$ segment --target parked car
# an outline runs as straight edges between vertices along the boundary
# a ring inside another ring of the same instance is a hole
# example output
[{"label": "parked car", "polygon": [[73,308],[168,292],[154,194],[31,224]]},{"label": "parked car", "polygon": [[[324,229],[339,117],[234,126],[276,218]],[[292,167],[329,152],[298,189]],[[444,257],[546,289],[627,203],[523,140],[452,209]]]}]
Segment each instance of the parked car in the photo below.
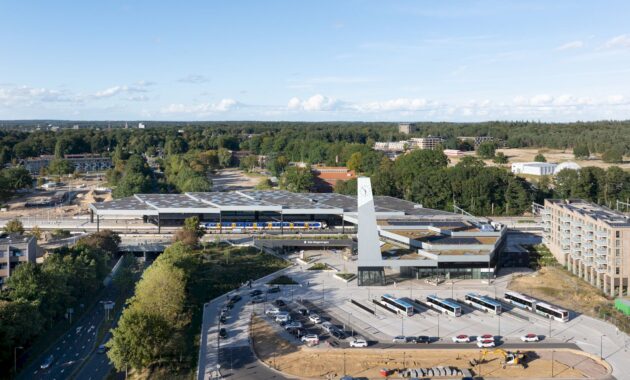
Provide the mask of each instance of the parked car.
[{"label": "parked car", "polygon": [[432,340],[431,337],[427,336],[419,336],[415,338],[415,343],[423,344],[427,344],[431,343]]},{"label": "parked car", "polygon": [[323,322],[321,325],[322,328],[327,331],[330,332],[330,329],[334,326],[331,322],[325,321],[327,322]]},{"label": "parked car", "polygon": [[101,346],[100,344],[97,350],[97,353],[102,354],[104,354],[107,350],[107,346],[106,348],[105,344],[101,344]]},{"label": "parked car", "polygon": [[267,289],[267,293],[269,294],[276,293],[280,292],[281,290],[279,286],[275,286],[273,287],[269,287],[271,288]]},{"label": "parked car", "polygon": [[219,337],[222,339],[226,339],[228,335],[227,330],[225,328],[221,328],[219,331]]},{"label": "parked car", "polygon": [[393,343],[406,343],[407,341],[405,336],[397,336],[393,338]]},{"label": "parked car", "polygon": [[308,334],[301,337],[301,341],[307,344],[312,345],[318,345],[319,343],[319,337],[315,334]]},{"label": "parked car", "polygon": [[361,338],[356,338],[350,342],[349,345],[350,347],[357,348],[361,348],[366,347],[368,346],[368,342],[365,339]]},{"label": "parked car", "polygon": [[236,294],[231,297],[230,301],[234,303],[238,302],[243,298],[238,294]]},{"label": "parked car", "polygon": [[251,291],[250,291],[249,295],[253,297],[256,296],[258,296],[264,293],[259,289],[255,289]]},{"label": "parked car", "polygon": [[282,299],[277,299],[274,303],[275,305],[279,307],[283,307],[286,306],[285,300],[284,302]]},{"label": "parked car", "polygon": [[415,343],[413,344],[417,343],[417,341],[416,337],[411,336],[407,336],[406,338],[405,336],[405,342],[408,343]]},{"label": "parked car", "polygon": [[225,314],[221,314],[220,318],[219,319],[220,323],[225,324],[227,322],[228,318],[229,317]]},{"label": "parked car", "polygon": [[251,299],[251,303],[260,303],[264,302],[264,298],[260,296],[256,296]]},{"label": "parked car", "polygon": [[485,335],[477,336],[477,341],[490,340],[494,340],[494,336],[491,334],[483,334]]},{"label": "parked car", "polygon": [[336,328],[331,328],[330,333],[332,336],[340,340],[342,340],[346,338],[346,334],[342,330],[335,327]]},{"label": "parked car", "polygon": [[530,333],[525,335],[520,338],[523,342],[537,342],[540,340],[538,335],[536,334]]},{"label": "parked car", "polygon": [[41,369],[48,369],[52,364],[54,360],[54,356],[53,355],[49,355],[44,361],[40,366]]},{"label": "parked car", "polygon": [[461,334],[463,335],[460,335],[452,337],[452,341],[455,343],[469,343],[470,341],[470,337],[467,335]]},{"label": "parked car", "polygon": [[310,315],[309,316],[309,320],[314,323],[321,323],[321,317],[317,314],[312,314]]},{"label": "parked car", "polygon": [[477,342],[477,346],[480,348],[488,348],[495,347],[495,343],[494,339],[486,339],[478,341]]},{"label": "parked car", "polygon": [[289,322],[283,327],[288,330],[291,329],[298,329],[302,328],[302,323],[301,323],[298,321],[293,321]]},{"label": "parked car", "polygon": [[305,308],[301,308],[297,311],[301,314],[300,315],[304,316],[308,316],[309,314],[309,313],[308,309]]},{"label": "parked car", "polygon": [[270,315],[272,316],[276,315],[281,312],[279,308],[275,307],[271,307],[267,309],[266,308],[265,313],[266,315]]},{"label": "parked car", "polygon": [[281,312],[277,314],[276,313],[275,320],[276,322],[281,323],[289,322],[291,319],[290,315],[286,312]]}]

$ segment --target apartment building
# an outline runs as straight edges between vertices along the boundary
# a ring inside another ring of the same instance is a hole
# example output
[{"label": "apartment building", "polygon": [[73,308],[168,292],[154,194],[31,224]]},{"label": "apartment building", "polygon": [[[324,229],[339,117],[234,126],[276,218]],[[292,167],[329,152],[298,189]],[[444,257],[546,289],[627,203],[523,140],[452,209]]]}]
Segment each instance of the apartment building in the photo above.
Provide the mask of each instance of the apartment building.
[{"label": "apartment building", "polygon": [[[82,172],[103,171],[113,167],[112,159],[109,157],[105,157],[95,154],[68,154],[63,157],[75,166],[74,167],[77,171]],[[42,156],[29,158],[21,161],[21,164],[32,174],[39,174],[42,168],[46,168],[54,159],[54,155],[40,155]]]},{"label": "apartment building", "polygon": [[405,145],[409,143],[406,141],[398,141],[394,142],[375,142],[373,149],[377,151],[390,152],[401,152],[405,150]]},{"label": "apartment building", "polygon": [[25,262],[36,262],[37,245],[36,240],[33,236],[10,235],[0,238],[0,288],[4,285],[5,280],[9,277],[18,265]]},{"label": "apartment building", "polygon": [[405,134],[409,134],[415,131],[415,125],[411,123],[399,123],[398,127],[399,133]]},{"label": "apartment building", "polygon": [[441,144],[444,142],[444,138],[432,136],[426,136],[428,137],[416,138],[411,138],[409,141],[410,147],[413,149],[428,149],[432,150],[437,148]]},{"label": "apartment building", "polygon": [[630,217],[610,209],[579,199],[560,200],[554,199],[547,199],[542,213],[544,228],[544,242],[558,261],[567,267],[571,272],[595,286],[610,296],[623,296],[628,295],[628,286],[630,275]]}]

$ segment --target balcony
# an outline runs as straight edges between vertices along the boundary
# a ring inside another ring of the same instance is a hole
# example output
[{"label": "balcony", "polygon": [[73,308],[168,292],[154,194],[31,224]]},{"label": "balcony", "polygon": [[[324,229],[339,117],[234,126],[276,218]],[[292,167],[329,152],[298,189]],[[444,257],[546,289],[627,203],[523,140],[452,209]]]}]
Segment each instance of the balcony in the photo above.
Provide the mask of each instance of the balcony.
[{"label": "balcony", "polygon": [[577,227],[580,228],[584,226],[584,223],[583,222],[578,220],[575,220],[571,222],[571,224],[573,227]]},{"label": "balcony", "polygon": [[608,239],[602,239],[600,238],[595,240],[595,244],[596,246],[605,247],[608,245]]},{"label": "balcony", "polygon": [[584,255],[582,259],[583,263],[588,264],[593,264],[593,257],[585,256]]},{"label": "balcony", "polygon": [[608,263],[608,261],[607,257],[603,256],[597,256],[595,259],[595,263],[602,265]]},{"label": "balcony", "polygon": [[605,264],[603,265],[597,265],[595,269],[597,273],[604,273],[608,272],[607,266]]},{"label": "balcony", "polygon": [[590,242],[586,242],[582,244],[582,247],[586,249],[591,250],[593,249],[593,244]]},{"label": "balcony", "polygon": [[570,246],[568,245],[562,245],[561,248],[562,251],[566,253],[570,251]]},{"label": "balcony", "polygon": [[595,234],[598,238],[608,238],[609,234],[609,232],[607,231],[596,231]]},{"label": "balcony", "polygon": [[563,224],[567,224],[571,223],[571,219],[567,217],[562,217],[561,216],[560,221]]},{"label": "balcony", "polygon": [[540,212],[542,213],[540,214],[544,216],[548,215],[551,215],[551,209],[549,208],[542,208]]},{"label": "balcony", "polygon": [[569,245],[571,242],[571,240],[567,238],[565,238],[561,240],[561,244],[564,245]]},{"label": "balcony", "polygon": [[594,231],[594,226],[591,224],[585,224],[584,229],[586,231],[590,232]]},{"label": "balcony", "polygon": [[607,248],[604,246],[600,246],[595,249],[595,252],[599,255],[606,255],[608,252]]},{"label": "balcony", "polygon": [[582,238],[580,236],[576,236],[574,234],[571,238],[571,242],[574,243],[580,243],[582,242]]},{"label": "balcony", "polygon": [[580,259],[581,257],[581,256],[580,252],[577,252],[572,250],[570,253],[570,256],[574,259]]}]

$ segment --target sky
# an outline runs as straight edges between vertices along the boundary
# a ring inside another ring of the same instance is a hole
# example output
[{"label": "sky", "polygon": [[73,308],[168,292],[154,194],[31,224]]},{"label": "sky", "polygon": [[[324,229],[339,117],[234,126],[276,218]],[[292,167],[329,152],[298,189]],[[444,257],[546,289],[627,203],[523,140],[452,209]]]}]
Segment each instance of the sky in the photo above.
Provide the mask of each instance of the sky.
[{"label": "sky", "polygon": [[0,0],[0,119],[141,120],[430,121],[532,120],[537,121],[561,121],[630,119],[630,1],[506,1],[382,1],[378,0],[256,1],[223,0],[203,1],[64,1]]}]

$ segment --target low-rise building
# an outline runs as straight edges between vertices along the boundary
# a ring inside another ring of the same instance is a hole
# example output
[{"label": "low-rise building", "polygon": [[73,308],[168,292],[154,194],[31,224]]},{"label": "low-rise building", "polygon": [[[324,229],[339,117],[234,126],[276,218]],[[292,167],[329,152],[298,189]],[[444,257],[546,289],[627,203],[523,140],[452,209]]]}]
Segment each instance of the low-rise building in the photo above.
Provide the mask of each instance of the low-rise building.
[{"label": "low-rise building", "polygon": [[549,175],[553,175],[558,164],[553,163],[537,162],[520,162],[518,163],[512,163],[511,170],[513,174],[521,174],[538,176]]},{"label": "low-rise building", "polygon": [[610,296],[623,296],[628,295],[628,284],[630,276],[630,217],[605,207],[580,199],[559,200],[555,199],[547,199],[542,213],[544,229],[544,242],[559,263],[567,267],[571,272],[595,286]]},{"label": "low-rise building", "polygon": [[11,276],[17,266],[25,262],[35,262],[37,253],[37,245],[35,237],[31,236],[11,235],[0,238],[0,287],[2,287],[7,279]]},{"label": "low-rise building", "polygon": [[405,145],[409,143],[406,141],[399,141],[395,142],[375,142],[373,149],[378,151],[389,152],[401,152],[405,150]]}]

